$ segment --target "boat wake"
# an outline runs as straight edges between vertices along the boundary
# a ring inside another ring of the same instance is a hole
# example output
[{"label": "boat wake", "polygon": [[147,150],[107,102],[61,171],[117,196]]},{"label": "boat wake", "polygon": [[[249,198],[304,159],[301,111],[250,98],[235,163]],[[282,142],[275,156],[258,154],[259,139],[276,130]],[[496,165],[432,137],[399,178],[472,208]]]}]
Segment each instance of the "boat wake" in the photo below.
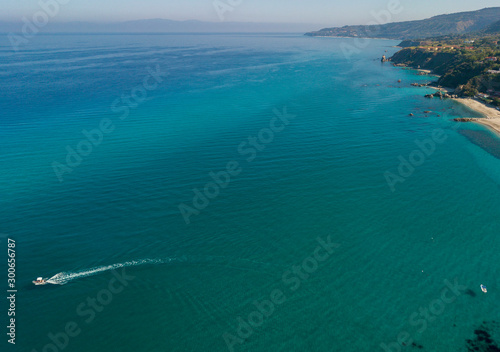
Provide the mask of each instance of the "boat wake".
[{"label": "boat wake", "polygon": [[268,267],[272,264],[244,259],[229,260],[224,257],[216,257],[212,256],[202,257],[192,257],[188,258],[184,256],[179,258],[147,259],[137,260],[104,266],[100,266],[88,269],[72,272],[60,272],[46,280],[46,284],[63,285],[71,281],[82,278],[92,276],[108,271],[115,270],[120,268],[129,267],[152,264],[155,265],[160,264],[188,262],[194,264],[201,264],[222,266],[229,268],[240,270],[253,271],[255,270],[255,265]]},{"label": "boat wake", "polygon": [[167,258],[165,259],[147,259],[132,261],[121,263],[105,266],[101,266],[74,272],[61,272],[49,278],[46,282],[52,284],[63,285],[71,281],[81,278],[95,275],[103,272],[117,269],[125,267],[129,267],[142,265],[149,264],[160,264],[172,262],[176,260],[172,258]]}]

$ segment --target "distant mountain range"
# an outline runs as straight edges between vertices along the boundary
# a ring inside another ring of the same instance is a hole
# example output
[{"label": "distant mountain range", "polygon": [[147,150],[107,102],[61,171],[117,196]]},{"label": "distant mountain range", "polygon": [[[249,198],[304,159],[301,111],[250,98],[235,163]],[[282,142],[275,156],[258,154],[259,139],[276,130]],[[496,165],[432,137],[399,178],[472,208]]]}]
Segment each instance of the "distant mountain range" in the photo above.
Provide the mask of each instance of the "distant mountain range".
[{"label": "distant mountain range", "polygon": [[[45,27],[41,28],[41,33],[212,33],[245,32],[290,32],[301,33],[315,27],[310,24],[279,23],[225,22],[206,22],[194,20],[181,21],[177,21],[165,19],[148,19],[146,20],[140,20],[111,23],[75,22],[49,22]],[[0,22],[0,32],[6,33],[11,32],[20,34],[23,30],[23,22]]]},{"label": "distant mountain range", "polygon": [[436,16],[428,19],[415,21],[399,22],[385,24],[378,26],[350,26],[327,28],[322,29],[318,31],[305,33],[309,36],[355,37],[398,39],[414,39],[440,36],[454,34],[462,34],[481,31],[491,31],[496,33],[500,27],[500,7],[495,7],[469,12],[465,12],[450,14]]}]

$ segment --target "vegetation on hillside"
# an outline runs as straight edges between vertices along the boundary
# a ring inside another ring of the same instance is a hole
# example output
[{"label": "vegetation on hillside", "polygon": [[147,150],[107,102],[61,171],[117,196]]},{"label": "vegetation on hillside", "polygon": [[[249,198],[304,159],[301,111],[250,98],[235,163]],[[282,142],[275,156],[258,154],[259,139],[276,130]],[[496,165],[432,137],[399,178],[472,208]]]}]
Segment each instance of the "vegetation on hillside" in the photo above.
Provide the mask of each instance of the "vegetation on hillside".
[{"label": "vegetation on hillside", "polygon": [[484,32],[468,35],[455,35],[412,41],[405,41],[401,44],[404,48],[393,56],[391,60],[394,64],[430,70],[441,76],[438,81],[437,85],[455,89],[457,94],[465,96],[474,96],[479,95],[490,103],[500,106],[500,34],[489,34]]},{"label": "vegetation on hillside", "polygon": [[425,20],[389,23],[380,25],[352,26],[325,28],[318,31],[306,33],[309,36],[359,37],[370,38],[407,39],[423,38],[454,34],[464,34],[487,30],[489,26],[499,21],[500,15],[500,7],[487,8],[477,11],[466,12],[436,16]]}]

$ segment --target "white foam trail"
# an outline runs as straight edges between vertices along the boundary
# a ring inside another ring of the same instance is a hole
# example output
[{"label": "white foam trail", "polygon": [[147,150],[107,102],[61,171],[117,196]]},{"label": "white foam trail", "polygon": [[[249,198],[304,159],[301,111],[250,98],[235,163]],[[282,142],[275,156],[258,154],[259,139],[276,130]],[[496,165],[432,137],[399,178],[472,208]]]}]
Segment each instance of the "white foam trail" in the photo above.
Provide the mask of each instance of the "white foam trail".
[{"label": "white foam trail", "polygon": [[[174,262],[190,262],[199,264],[203,263],[211,265],[221,265],[229,267],[239,262],[249,264],[252,266],[258,265],[262,266],[263,265],[268,266],[271,264],[251,260],[243,259],[230,260],[224,257],[210,256],[203,257],[195,256],[189,257],[183,256],[179,258],[147,259],[137,260],[105,266],[101,266],[74,272],[61,272],[53,276],[45,282],[52,284],[63,285],[69,282],[80,278],[92,276],[104,272],[120,268],[150,264],[162,264]],[[244,268],[232,267],[235,269],[246,269]]]},{"label": "white foam trail", "polygon": [[132,261],[121,263],[105,266],[101,266],[75,272],[62,272],[55,275],[46,281],[48,282],[46,283],[62,285],[67,283],[73,280],[81,278],[95,275],[105,271],[114,270],[119,268],[135,266],[149,264],[157,264],[168,263],[176,260],[172,258],[167,258],[165,259],[147,259]]}]

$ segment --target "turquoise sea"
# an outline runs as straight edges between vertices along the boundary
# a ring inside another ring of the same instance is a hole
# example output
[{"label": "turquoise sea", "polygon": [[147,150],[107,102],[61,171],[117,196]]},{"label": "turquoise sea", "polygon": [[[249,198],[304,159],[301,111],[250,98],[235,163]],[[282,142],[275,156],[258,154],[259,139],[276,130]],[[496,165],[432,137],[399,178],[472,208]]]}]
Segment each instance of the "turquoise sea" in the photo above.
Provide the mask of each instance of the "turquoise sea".
[{"label": "turquoise sea", "polygon": [[[7,327],[2,334],[1,351],[107,351],[500,351],[500,220],[500,139],[484,127],[451,122],[456,117],[475,115],[454,101],[423,98],[428,89],[409,85],[433,79],[380,61],[381,56],[396,53],[398,41],[378,40],[356,43],[349,39],[311,38],[296,34],[171,35],[38,35],[15,53],[4,35],[0,47],[0,163],[0,241],[2,262],[6,263],[8,237],[16,241],[16,345],[8,343]],[[6,298],[0,307],[2,327],[9,324]],[[52,279],[48,285],[36,286],[31,283],[38,276]],[[1,277],[7,289],[7,266],[2,264]],[[344,52],[347,45],[355,49],[348,58]],[[488,287],[488,293],[481,292],[481,283]]]}]

